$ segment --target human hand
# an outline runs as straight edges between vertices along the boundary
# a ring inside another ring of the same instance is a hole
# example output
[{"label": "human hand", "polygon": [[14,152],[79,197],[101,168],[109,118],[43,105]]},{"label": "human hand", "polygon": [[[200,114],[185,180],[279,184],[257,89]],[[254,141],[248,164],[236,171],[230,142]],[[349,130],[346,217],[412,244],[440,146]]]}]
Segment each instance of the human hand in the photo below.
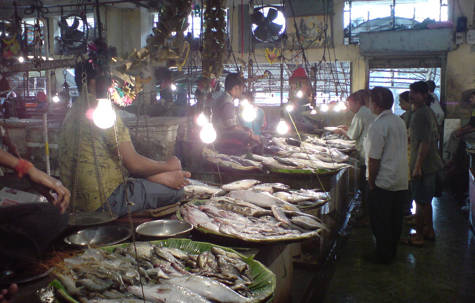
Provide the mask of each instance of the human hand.
[{"label": "human hand", "polygon": [[0,303],[7,303],[11,302],[12,296],[13,294],[17,292],[18,288],[19,287],[15,284],[11,284],[7,289],[1,289],[0,292]]},{"label": "human hand", "polygon": [[348,130],[349,127],[346,125],[340,125],[336,127],[339,129],[341,129],[345,131],[349,131]]},{"label": "human hand", "polygon": [[182,169],[181,162],[176,156],[173,156],[166,160],[166,163],[167,171],[178,171]]},{"label": "human hand", "polygon": [[189,180],[187,178],[191,178],[191,172],[177,170],[175,171],[166,172],[150,176],[146,178],[148,181],[164,185],[171,188],[178,189],[178,190],[189,184]]},{"label": "human hand", "polygon": [[333,130],[333,133],[342,135],[343,133],[344,135],[344,130],[340,128],[337,128]]},{"label": "human hand", "polygon": [[415,180],[420,179],[422,175],[422,172],[420,167],[416,166],[414,169],[413,173],[412,174],[412,179]]},{"label": "human hand", "polygon": [[[44,196],[53,205],[59,208],[61,214],[65,212],[69,204],[70,200],[70,193],[68,189],[58,180],[35,168],[36,167],[31,167],[26,175],[31,184],[34,189]],[[57,196],[55,197],[52,195],[51,190],[55,192]]]}]

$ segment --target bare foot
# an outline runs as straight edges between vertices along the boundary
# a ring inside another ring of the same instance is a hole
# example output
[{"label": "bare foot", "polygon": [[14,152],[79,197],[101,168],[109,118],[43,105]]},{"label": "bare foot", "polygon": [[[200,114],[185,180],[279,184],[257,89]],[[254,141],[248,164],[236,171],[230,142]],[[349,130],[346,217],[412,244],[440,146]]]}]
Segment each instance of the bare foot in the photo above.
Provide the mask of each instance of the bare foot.
[{"label": "bare foot", "polygon": [[164,185],[171,188],[180,189],[185,186],[189,183],[189,180],[185,179],[191,177],[191,173],[186,171],[176,170],[174,171],[166,172],[159,174],[153,175],[146,178],[149,181],[160,184]]},{"label": "bare foot", "polygon": [[17,292],[18,288],[19,287],[15,284],[11,284],[8,288],[9,289],[4,289],[0,290],[0,303],[7,303],[11,302],[11,301],[13,294]]},{"label": "bare foot", "polygon": [[173,156],[166,160],[166,166],[168,171],[179,171],[182,169],[181,162],[176,156]]}]

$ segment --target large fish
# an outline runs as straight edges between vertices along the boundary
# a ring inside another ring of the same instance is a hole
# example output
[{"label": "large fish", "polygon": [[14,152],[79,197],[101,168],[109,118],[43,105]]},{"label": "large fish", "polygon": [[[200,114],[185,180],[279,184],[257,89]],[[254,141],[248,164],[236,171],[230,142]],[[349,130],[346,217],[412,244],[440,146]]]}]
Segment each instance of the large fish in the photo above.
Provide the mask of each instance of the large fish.
[{"label": "large fish", "polygon": [[222,189],[227,191],[244,190],[248,189],[257,184],[261,182],[260,181],[251,179],[243,179],[245,180],[241,180],[229,183],[221,186]]},{"label": "large fish", "polygon": [[273,192],[274,194],[275,189],[279,189],[282,191],[290,190],[289,189],[290,187],[289,186],[282,183],[263,183],[261,184],[256,185],[251,189],[255,190],[259,190],[268,192],[272,194]]},{"label": "large fish", "polygon": [[255,204],[256,205],[265,208],[270,209],[272,205],[276,205],[281,207],[287,210],[296,211],[300,210],[295,206],[290,203],[276,197],[267,192],[258,191],[250,190],[240,190],[238,191],[233,191],[229,193],[230,198],[238,199]]},{"label": "large fish", "polygon": [[[301,165],[297,166],[298,167],[283,164],[273,159],[269,160],[266,160],[262,162],[262,163],[265,168],[272,169],[287,169],[289,170],[300,169],[306,166],[300,163],[299,164]],[[294,160],[296,159],[293,160],[296,162],[298,162]]]},{"label": "large fish", "polygon": [[311,230],[322,229],[328,231],[328,228],[322,223],[312,219],[308,217],[300,216],[295,216],[290,219],[290,223],[291,222],[295,225],[299,226],[307,230]]},{"label": "large fish", "polygon": [[167,283],[180,286],[188,289],[208,299],[219,302],[239,303],[243,303],[252,302],[253,298],[247,298],[239,294],[230,288],[219,282],[213,279],[201,276],[195,275],[185,275],[180,277],[175,277],[165,281]]},{"label": "large fish", "polygon": [[189,194],[193,194],[201,196],[202,195],[211,195],[219,193],[221,190],[220,188],[204,185],[186,185],[184,188],[185,193]]},{"label": "large fish", "polygon": [[143,294],[142,292],[142,288],[138,286],[131,286],[127,287],[127,291],[141,298],[149,301],[155,303],[171,302],[182,303],[212,303],[202,296],[184,287],[171,284],[167,284],[156,284],[152,286],[143,286]]}]

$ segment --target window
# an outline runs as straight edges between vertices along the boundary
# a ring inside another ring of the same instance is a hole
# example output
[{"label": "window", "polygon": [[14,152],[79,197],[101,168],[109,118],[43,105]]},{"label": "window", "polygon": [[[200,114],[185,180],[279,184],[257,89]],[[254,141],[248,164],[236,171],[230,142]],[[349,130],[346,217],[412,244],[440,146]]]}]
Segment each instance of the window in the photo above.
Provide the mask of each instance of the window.
[{"label": "window", "polygon": [[440,68],[384,68],[378,69],[370,69],[370,79],[369,88],[371,89],[377,86],[381,86],[389,88],[393,93],[394,99],[393,112],[398,115],[400,115],[405,112],[400,108],[398,98],[399,94],[409,90],[409,85],[417,81],[423,81],[432,80],[436,83],[436,87],[435,91],[436,95],[440,96]]},{"label": "window", "polygon": [[393,7],[393,0],[376,0],[372,1],[358,0],[345,1],[344,14],[344,30],[345,44],[359,43],[358,36],[360,32],[367,32],[387,30],[391,30],[410,29],[428,18],[437,21],[448,21],[448,0],[395,0],[395,4]]}]

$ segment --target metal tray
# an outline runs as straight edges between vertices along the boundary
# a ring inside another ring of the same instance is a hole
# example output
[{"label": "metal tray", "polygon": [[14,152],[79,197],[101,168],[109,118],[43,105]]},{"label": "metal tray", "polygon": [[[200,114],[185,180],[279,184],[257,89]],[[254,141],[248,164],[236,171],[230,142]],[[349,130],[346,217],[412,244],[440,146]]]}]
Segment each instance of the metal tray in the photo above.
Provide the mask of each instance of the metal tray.
[{"label": "metal tray", "polygon": [[106,212],[79,212],[70,214],[70,219],[69,226],[79,226],[83,227],[88,226],[92,226],[110,222],[115,220],[118,218],[118,214],[113,213],[112,215]]},{"label": "metal tray", "polygon": [[187,222],[178,220],[156,220],[154,221],[146,222],[140,225],[136,228],[136,232],[140,237],[142,239],[154,239],[177,238],[187,238],[193,228],[193,225]]},{"label": "metal tray", "polygon": [[81,247],[90,246],[96,247],[103,246],[107,246],[117,244],[128,239],[132,235],[132,231],[128,228],[121,226],[98,226],[96,227],[91,227],[86,229],[80,230],[65,238],[64,240],[67,244],[81,246]]}]

